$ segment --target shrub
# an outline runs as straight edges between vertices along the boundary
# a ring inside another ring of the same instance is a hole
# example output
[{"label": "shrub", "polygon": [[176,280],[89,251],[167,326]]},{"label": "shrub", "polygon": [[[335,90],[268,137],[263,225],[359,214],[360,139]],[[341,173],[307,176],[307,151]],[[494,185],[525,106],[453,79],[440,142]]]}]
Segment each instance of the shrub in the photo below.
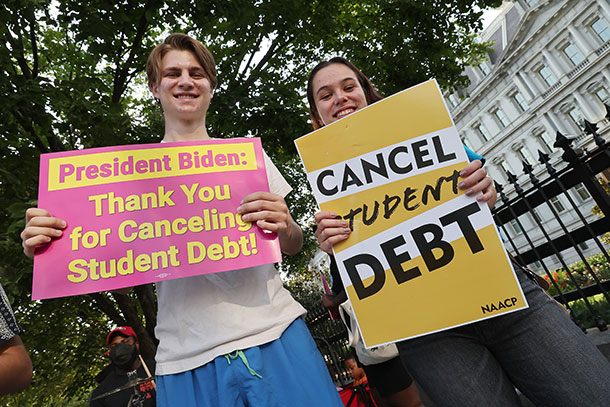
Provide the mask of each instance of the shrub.
[{"label": "shrub", "polygon": [[[570,302],[570,306],[573,312],[573,317],[581,322],[585,328],[591,328],[596,326],[593,316],[589,311],[582,299]],[[589,302],[597,315],[603,318],[607,323],[610,322],[610,305],[601,294],[588,298]]]},{"label": "shrub", "polygon": [[[583,288],[595,284],[595,280],[582,260],[571,265],[569,269],[579,288]],[[601,282],[602,281],[610,279],[610,267],[604,254],[600,253],[589,257],[587,261]],[[550,273],[552,278],[563,292],[575,290],[577,287],[564,269],[562,268]],[[559,294],[548,275],[543,276],[551,285],[549,292],[550,295],[554,296]]]}]

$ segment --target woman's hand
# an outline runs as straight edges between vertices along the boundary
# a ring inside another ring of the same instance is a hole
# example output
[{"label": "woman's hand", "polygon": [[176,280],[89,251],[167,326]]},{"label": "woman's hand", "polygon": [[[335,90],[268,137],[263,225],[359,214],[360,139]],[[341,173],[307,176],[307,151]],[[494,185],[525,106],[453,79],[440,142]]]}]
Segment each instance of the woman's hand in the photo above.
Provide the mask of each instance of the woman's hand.
[{"label": "woman's hand", "polygon": [[302,232],[300,228],[293,220],[284,199],[279,195],[268,192],[258,192],[247,195],[242,201],[241,205],[237,208],[237,212],[242,215],[243,221],[254,223],[262,229],[277,233],[282,251],[288,254],[295,254],[302,248]]},{"label": "woman's hand", "polygon": [[39,208],[29,208],[26,212],[26,225],[21,235],[24,252],[28,257],[33,258],[37,248],[52,241],[52,239],[61,237],[66,226],[66,222],[60,219],[54,217],[46,210]]},{"label": "woman's hand", "polygon": [[332,249],[333,245],[347,239],[351,231],[346,221],[341,219],[336,219],[336,213],[322,211],[315,214],[316,230],[315,235],[321,249],[328,254],[332,254]]},{"label": "woman's hand", "polygon": [[347,296],[345,291],[343,291],[337,295],[327,294],[323,294],[322,297],[322,303],[325,308],[329,309],[333,308],[337,308],[339,305],[347,300]]},{"label": "woman's hand", "polygon": [[466,195],[471,196],[479,195],[475,198],[480,202],[487,202],[490,209],[495,205],[497,198],[497,193],[494,186],[493,181],[487,174],[487,171],[482,166],[482,162],[479,160],[473,160],[460,172],[460,176],[462,179],[458,185],[459,189],[466,190]]}]

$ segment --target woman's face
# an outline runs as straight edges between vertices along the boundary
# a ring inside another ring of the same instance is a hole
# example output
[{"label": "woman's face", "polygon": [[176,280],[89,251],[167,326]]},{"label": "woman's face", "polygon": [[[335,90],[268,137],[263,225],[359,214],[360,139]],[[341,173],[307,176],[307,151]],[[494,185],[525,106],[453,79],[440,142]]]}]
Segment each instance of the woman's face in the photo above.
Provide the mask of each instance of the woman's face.
[{"label": "woman's face", "polygon": [[347,115],[364,107],[368,104],[363,90],[354,72],[347,66],[339,63],[335,63],[319,70],[316,74],[312,82],[313,86],[313,94],[316,108],[323,125],[329,124]]}]

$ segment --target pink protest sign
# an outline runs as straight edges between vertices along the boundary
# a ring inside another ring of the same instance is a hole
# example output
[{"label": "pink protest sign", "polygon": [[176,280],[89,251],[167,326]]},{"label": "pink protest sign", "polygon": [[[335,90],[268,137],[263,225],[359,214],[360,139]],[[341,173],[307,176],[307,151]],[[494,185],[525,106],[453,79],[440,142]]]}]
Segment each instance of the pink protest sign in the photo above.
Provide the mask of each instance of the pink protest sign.
[{"label": "pink protest sign", "polygon": [[243,221],[236,211],[242,199],[252,192],[269,190],[260,138],[170,143],[109,147],[41,155],[39,195],[39,206],[69,223],[62,236],[37,251],[34,262],[33,299],[53,298],[116,289],[158,281],[237,269],[281,261],[281,253],[276,235],[264,232],[254,225]]}]

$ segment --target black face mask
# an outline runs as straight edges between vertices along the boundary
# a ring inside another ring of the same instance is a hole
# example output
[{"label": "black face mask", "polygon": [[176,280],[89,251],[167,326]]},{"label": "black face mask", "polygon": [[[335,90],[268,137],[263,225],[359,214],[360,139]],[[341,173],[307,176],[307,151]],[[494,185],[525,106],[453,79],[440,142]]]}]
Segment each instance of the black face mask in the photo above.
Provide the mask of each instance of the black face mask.
[{"label": "black face mask", "polygon": [[125,370],[131,370],[133,364],[136,359],[138,354],[137,349],[135,345],[131,345],[127,343],[120,343],[111,349],[110,354],[110,358],[113,363],[118,369]]}]

